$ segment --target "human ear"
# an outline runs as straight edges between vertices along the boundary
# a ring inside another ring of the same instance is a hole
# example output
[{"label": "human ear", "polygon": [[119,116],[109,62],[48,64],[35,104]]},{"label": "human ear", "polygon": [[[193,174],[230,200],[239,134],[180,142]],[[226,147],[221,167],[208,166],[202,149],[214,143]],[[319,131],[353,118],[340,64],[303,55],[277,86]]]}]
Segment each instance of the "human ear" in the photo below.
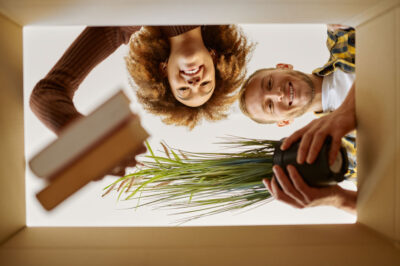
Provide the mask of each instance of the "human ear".
[{"label": "human ear", "polygon": [[168,63],[166,62],[160,62],[159,66],[159,70],[162,76],[166,77],[168,75],[167,72],[167,67]]},{"label": "human ear", "polygon": [[288,119],[286,120],[282,120],[277,122],[277,126],[280,127],[286,126],[292,123],[293,121],[293,119]]},{"label": "human ear", "polygon": [[278,63],[276,66],[277,69],[288,69],[292,70],[293,69],[293,65],[289,64],[282,63]]}]

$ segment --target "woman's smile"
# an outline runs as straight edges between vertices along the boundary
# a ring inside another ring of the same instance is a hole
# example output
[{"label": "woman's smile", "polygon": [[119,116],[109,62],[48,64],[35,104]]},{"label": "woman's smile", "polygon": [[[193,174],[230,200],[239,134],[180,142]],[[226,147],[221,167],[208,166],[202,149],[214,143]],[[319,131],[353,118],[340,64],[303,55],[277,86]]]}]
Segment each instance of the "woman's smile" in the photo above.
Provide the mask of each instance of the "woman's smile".
[{"label": "woman's smile", "polygon": [[202,64],[201,66],[193,68],[186,70],[180,70],[181,73],[188,76],[193,76],[198,74],[204,67]]}]

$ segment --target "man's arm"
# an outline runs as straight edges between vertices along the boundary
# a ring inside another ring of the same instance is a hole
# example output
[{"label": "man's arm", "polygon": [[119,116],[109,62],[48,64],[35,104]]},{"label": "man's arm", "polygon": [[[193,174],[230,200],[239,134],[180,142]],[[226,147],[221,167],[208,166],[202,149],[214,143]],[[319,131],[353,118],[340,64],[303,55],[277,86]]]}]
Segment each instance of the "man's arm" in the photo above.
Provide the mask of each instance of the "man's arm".
[{"label": "man's arm", "polygon": [[287,168],[289,174],[289,178],[280,166],[274,165],[273,170],[275,175],[271,180],[267,179],[262,180],[264,184],[271,194],[273,196],[278,200],[282,201],[296,208],[302,208],[316,206],[332,206],[341,209],[350,213],[355,214],[356,212],[357,191],[346,190],[337,185],[328,187],[318,188],[311,187],[306,184],[294,166],[290,165]]},{"label": "man's arm", "polygon": [[[296,141],[301,138],[300,144],[297,156],[297,162],[301,164],[305,162],[310,163],[314,162],[327,136],[332,136],[332,143],[329,156],[330,164],[333,163],[341,147],[341,138],[351,131],[355,129],[356,125],[355,106],[355,82],[349,92],[345,100],[339,108],[330,114],[313,121],[306,126],[292,134],[290,137],[286,138],[281,147],[282,150],[288,149]],[[339,185],[323,188],[314,188],[307,185],[297,171],[294,166],[288,166],[289,177],[287,177],[283,170],[278,166],[274,166],[275,177],[271,180],[265,179],[263,182],[273,196],[277,199],[298,208],[321,205],[329,205],[352,213],[356,213],[356,208],[357,192],[343,189]]]}]

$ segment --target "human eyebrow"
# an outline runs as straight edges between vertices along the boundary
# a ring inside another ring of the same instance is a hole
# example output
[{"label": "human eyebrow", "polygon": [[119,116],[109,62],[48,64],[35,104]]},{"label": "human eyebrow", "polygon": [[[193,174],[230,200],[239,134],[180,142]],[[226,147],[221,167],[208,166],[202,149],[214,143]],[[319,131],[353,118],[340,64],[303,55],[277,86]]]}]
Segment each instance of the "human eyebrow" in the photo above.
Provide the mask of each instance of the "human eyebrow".
[{"label": "human eyebrow", "polygon": [[178,91],[184,91],[189,89],[189,87],[182,87],[178,88]]},{"label": "human eyebrow", "polygon": [[209,80],[207,81],[205,81],[200,84],[200,86],[204,86],[203,87],[212,82]]},{"label": "human eyebrow", "polygon": [[274,106],[273,101],[270,101],[269,105],[270,107],[269,108],[270,114],[273,114],[274,112]]},{"label": "human eyebrow", "polygon": [[182,97],[178,95],[177,96],[178,98],[182,100],[189,100],[193,97]]},{"label": "human eyebrow", "polygon": [[261,85],[260,86],[263,91],[265,88],[264,89],[265,85],[265,80],[266,76],[264,76],[261,80]]},{"label": "human eyebrow", "polygon": [[[180,99],[183,100],[187,100],[191,99],[191,93],[189,90],[189,94],[184,96],[183,96],[178,93],[177,94],[176,96]],[[178,90],[182,91],[186,91],[191,89],[186,87],[185,89],[181,90],[181,88]]]},{"label": "human eyebrow", "polygon": [[266,101],[262,101],[261,106],[262,109],[264,113],[267,113],[267,106]]},{"label": "human eyebrow", "polygon": [[[191,98],[190,93],[188,96],[184,97],[183,97],[177,93],[177,98],[184,100],[189,100]],[[184,92],[182,91],[190,90],[190,88],[188,87],[180,87],[182,88],[178,88],[178,91]]]},{"label": "human eyebrow", "polygon": [[273,102],[270,100],[266,101],[263,101],[262,104],[262,109],[264,113],[273,114],[274,110],[273,106]]},{"label": "human eyebrow", "polygon": [[211,82],[209,82],[204,86],[208,86],[206,85],[211,84],[210,87],[210,89],[200,95],[204,96],[207,95],[212,92],[215,88],[215,84],[214,86]]}]

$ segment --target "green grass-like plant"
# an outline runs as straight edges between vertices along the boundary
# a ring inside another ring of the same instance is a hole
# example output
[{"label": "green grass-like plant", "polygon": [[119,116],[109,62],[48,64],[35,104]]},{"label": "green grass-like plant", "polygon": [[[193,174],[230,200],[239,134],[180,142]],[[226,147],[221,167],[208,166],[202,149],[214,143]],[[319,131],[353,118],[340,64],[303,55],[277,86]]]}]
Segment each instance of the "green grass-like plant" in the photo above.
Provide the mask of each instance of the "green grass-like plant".
[{"label": "green grass-like plant", "polygon": [[136,171],[117,180],[105,188],[103,196],[115,189],[118,193],[118,200],[136,200],[137,202],[134,208],[149,205],[156,207],[174,209],[173,214],[187,214],[185,218],[177,222],[186,222],[193,219],[228,211],[249,209],[250,206],[256,207],[269,201],[271,196],[262,183],[262,178],[271,178],[272,172],[274,145],[279,141],[262,140],[235,137],[231,137],[220,143],[240,151],[233,153],[197,153],[178,150],[168,147],[165,143],[161,143],[163,150],[163,156],[156,156],[149,144],[145,143],[150,154],[137,164]]}]

